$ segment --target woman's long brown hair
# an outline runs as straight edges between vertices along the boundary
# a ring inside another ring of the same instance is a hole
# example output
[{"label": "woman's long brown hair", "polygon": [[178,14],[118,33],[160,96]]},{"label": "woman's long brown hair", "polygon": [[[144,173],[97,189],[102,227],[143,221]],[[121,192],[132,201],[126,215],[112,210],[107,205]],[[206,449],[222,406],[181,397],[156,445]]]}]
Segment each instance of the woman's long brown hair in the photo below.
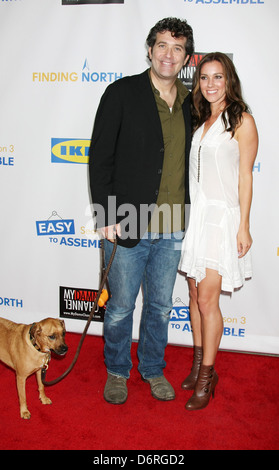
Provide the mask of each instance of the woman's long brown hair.
[{"label": "woman's long brown hair", "polygon": [[200,78],[202,66],[206,63],[214,61],[220,62],[223,68],[226,86],[226,106],[222,113],[222,117],[226,130],[232,133],[232,137],[233,137],[237,128],[241,123],[243,112],[250,112],[248,105],[244,101],[242,95],[241,84],[234,65],[230,58],[226,54],[219,52],[214,52],[204,56],[198,65],[193,79],[192,96],[193,132],[194,132],[211,116],[210,104],[203,96],[200,90]]}]

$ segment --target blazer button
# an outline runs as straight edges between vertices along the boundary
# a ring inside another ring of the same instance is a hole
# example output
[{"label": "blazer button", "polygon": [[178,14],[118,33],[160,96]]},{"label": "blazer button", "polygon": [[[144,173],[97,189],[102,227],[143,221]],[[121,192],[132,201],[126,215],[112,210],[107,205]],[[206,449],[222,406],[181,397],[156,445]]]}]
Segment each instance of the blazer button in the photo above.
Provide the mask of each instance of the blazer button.
[{"label": "blazer button", "polygon": [[156,197],[159,193],[159,190],[156,190],[155,193]]},{"label": "blazer button", "polygon": [[162,169],[158,169],[158,173],[159,175],[162,174]]},{"label": "blazer button", "polygon": [[161,148],[160,151],[162,154],[164,152],[164,148]]}]

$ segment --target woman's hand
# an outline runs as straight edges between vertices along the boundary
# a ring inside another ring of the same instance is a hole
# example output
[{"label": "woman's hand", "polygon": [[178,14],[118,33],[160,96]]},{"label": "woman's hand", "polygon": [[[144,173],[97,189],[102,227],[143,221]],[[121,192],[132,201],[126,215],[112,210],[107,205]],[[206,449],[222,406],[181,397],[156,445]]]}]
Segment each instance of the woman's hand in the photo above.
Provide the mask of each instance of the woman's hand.
[{"label": "woman's hand", "polygon": [[249,229],[245,229],[240,227],[237,236],[237,241],[238,257],[241,258],[248,252],[251,247],[253,241],[249,231]]}]

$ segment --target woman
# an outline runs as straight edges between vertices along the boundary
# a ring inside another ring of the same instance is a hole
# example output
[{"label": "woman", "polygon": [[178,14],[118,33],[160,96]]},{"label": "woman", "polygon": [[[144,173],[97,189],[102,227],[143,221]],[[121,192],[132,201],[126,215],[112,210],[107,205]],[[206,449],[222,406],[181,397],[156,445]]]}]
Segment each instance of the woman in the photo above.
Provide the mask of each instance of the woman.
[{"label": "woman", "polygon": [[229,57],[222,53],[217,52],[205,55],[197,67],[193,83],[193,106],[194,132],[190,160],[190,179],[191,209],[189,227],[184,241],[180,265],[180,270],[186,273],[189,287],[191,320],[194,344],[194,358],[191,372],[182,385],[183,389],[195,391],[186,405],[186,409],[191,410],[201,409],[207,406],[218,382],[218,376],[214,368],[215,361],[223,331],[223,320],[219,306],[220,290],[231,292],[243,285],[245,278],[252,276],[250,253],[252,239],[249,230],[249,218],[252,196],[252,171],[258,148],[258,136],[255,123],[242,97],[240,82],[233,64]]}]

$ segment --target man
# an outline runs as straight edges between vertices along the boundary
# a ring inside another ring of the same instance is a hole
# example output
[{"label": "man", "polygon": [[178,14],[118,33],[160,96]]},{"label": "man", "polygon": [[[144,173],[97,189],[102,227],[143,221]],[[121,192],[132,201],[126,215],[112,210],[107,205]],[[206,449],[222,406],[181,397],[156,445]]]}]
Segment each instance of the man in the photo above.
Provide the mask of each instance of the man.
[{"label": "man", "polygon": [[191,138],[190,94],[177,77],[180,70],[186,64],[194,49],[192,28],[184,21],[174,18],[167,18],[158,22],[151,30],[147,39],[148,52],[151,68],[141,74],[123,78],[109,85],[101,99],[96,116],[91,145],[89,167],[92,198],[98,226],[104,238],[105,258],[108,263],[113,247],[112,241],[117,237],[117,249],[109,274],[111,297],[108,303],[104,320],[105,360],[108,376],[103,396],[108,403],[120,404],[125,402],[128,394],[127,383],[132,366],[130,352],[132,337],[133,313],[137,296],[141,285],[143,290],[143,306],[138,347],[139,371],[144,381],[150,384],[152,396],[160,400],[171,400],[176,397],[173,388],[163,375],[165,365],[164,354],[168,339],[168,328],[170,312],[172,308],[172,293],[175,281],[184,231],[184,213],[185,203],[189,203],[188,180],[188,162]]}]

